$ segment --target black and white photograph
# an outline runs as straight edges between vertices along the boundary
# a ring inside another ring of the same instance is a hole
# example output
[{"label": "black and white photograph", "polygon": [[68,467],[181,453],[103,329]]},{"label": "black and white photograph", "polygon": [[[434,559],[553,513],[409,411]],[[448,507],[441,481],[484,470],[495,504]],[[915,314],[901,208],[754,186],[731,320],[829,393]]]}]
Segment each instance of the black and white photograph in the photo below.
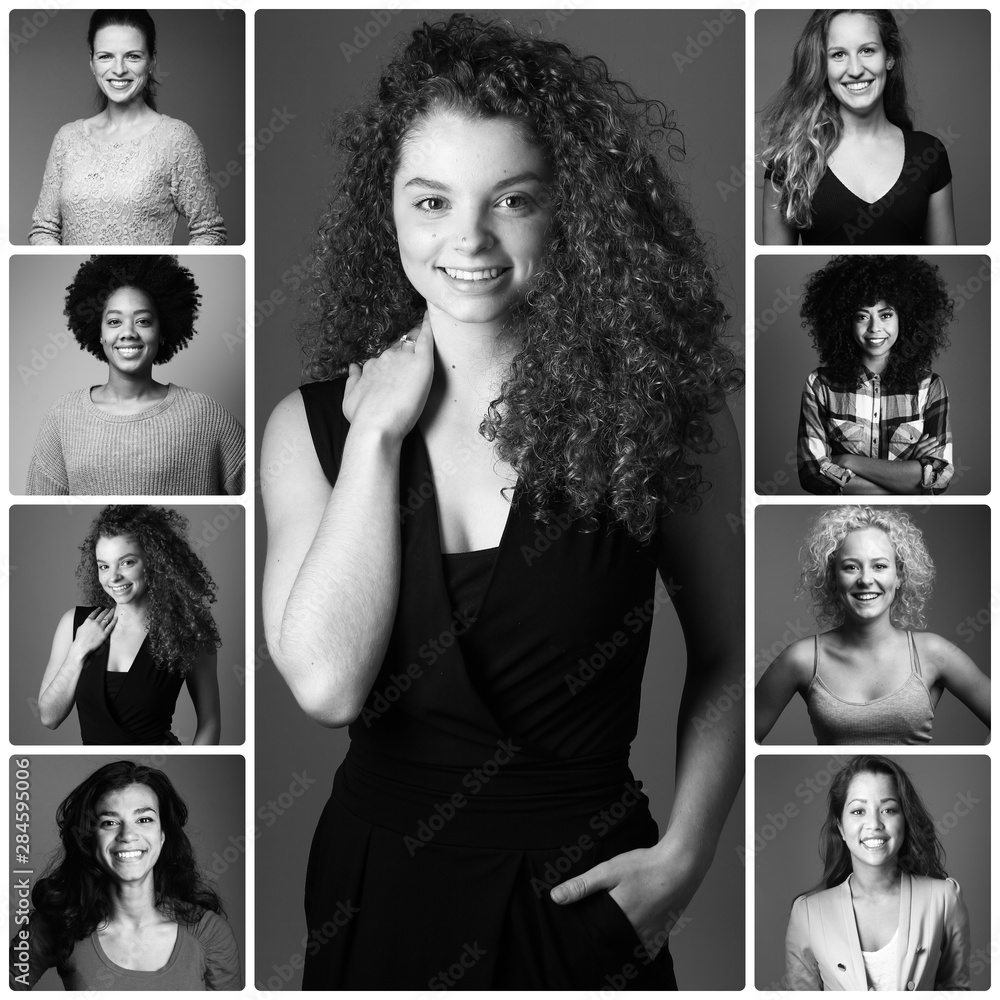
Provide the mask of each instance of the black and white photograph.
[{"label": "black and white photograph", "polygon": [[986,244],[990,241],[991,163],[990,11],[910,6],[893,10],[758,10],[755,15],[754,111],[757,152],[755,220],[757,242],[769,245],[829,245],[842,247]]},{"label": "black and white photograph", "polygon": [[[738,790],[743,776],[743,553],[739,430],[729,414],[741,404],[742,198],[728,182],[742,161],[744,18],[739,11],[572,11],[460,13],[258,13],[257,127],[286,105],[299,115],[257,159],[258,222],[256,400],[262,439],[258,555],[268,667],[257,672],[257,801],[269,803],[306,769],[316,783],[285,814],[269,809],[257,846],[257,983],[261,989],[741,989],[746,981]],[[289,51],[307,68],[298,78],[285,71]]]},{"label": "black and white photograph", "polygon": [[244,309],[245,261],[240,257],[151,255],[17,256],[10,258],[10,465],[11,493],[50,496],[146,496],[241,495],[245,492],[246,325]]},{"label": "black and white photograph", "polygon": [[868,745],[985,744],[990,738],[991,617],[994,601],[990,586],[990,509],[982,505],[903,507],[841,504],[836,506],[770,506],[757,509],[755,528],[756,628],[754,697],[756,740],[772,744]]},{"label": "black and white photograph", "polygon": [[10,829],[12,850],[11,989],[20,990],[72,990],[97,995],[107,991],[242,990],[246,952],[245,907],[244,758],[237,756],[127,757],[31,754],[10,757]]},{"label": "black and white photograph", "polygon": [[876,496],[964,496],[988,494],[991,484],[991,259],[985,255],[880,255],[794,256],[782,254],[757,257],[755,264],[754,349],[756,377],[768,386],[756,396],[755,417],[754,491],[760,496],[842,496],[867,500]]},{"label": "black and white photograph", "polygon": [[755,985],[758,990],[943,991],[987,990],[991,982],[990,886],[991,880],[991,761],[984,755],[827,754],[759,756],[755,763],[755,799],[752,838],[746,849],[747,868],[755,872]]},{"label": "black and white photograph", "polygon": [[40,246],[98,246],[239,245],[246,240],[246,169],[248,145],[244,137],[246,15],[237,5],[218,5],[215,10],[70,10],[54,5],[10,11],[10,213],[10,242]]},{"label": "black and white photograph", "polygon": [[19,668],[10,672],[10,741],[16,745],[239,745],[245,740],[246,659],[244,647],[245,519],[243,506],[182,505],[178,508],[127,504],[98,507],[94,505],[17,505],[10,508],[10,657]]}]

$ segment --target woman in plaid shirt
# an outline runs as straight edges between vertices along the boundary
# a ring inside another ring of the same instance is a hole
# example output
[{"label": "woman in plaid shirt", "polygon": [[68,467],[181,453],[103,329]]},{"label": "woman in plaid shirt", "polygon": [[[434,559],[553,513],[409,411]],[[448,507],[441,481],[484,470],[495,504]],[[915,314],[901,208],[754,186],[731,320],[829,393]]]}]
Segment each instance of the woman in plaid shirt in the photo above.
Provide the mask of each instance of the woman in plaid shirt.
[{"label": "woman in plaid shirt", "polygon": [[801,312],[823,364],[809,375],[803,392],[798,435],[798,466],[800,483],[808,493],[860,495],[942,493],[953,476],[951,433],[948,418],[948,395],[943,380],[930,370],[932,360],[947,343],[947,328],[954,307],[938,268],[917,256],[838,256],[808,278]]}]

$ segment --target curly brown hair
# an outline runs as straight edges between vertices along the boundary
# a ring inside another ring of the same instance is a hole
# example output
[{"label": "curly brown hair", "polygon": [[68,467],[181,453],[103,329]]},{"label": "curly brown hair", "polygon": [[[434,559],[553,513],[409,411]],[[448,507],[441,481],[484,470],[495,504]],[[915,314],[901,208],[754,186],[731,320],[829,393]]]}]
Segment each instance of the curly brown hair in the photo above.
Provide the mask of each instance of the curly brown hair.
[{"label": "curly brown hair", "polygon": [[98,514],[80,548],[81,558],[76,574],[80,582],[84,603],[96,607],[107,607],[108,596],[99,582],[95,550],[99,538],[129,537],[141,546],[146,562],[146,581],[148,589],[147,628],[150,655],[159,668],[185,676],[203,652],[221,647],[221,640],[209,607],[216,599],[216,586],[207,569],[185,540],[188,520],[176,510],[146,505],[109,505]]},{"label": "curly brown hair", "polygon": [[707,488],[696,456],[715,447],[709,416],[722,410],[727,394],[742,386],[742,371],[722,337],[728,318],[718,296],[713,263],[674,182],[654,152],[665,140],[670,156],[680,155],[670,114],[660,101],[641,99],[628,84],[612,79],[601,58],[576,55],[559,43],[524,35],[507,23],[454,14],[447,22],[422,25],[380,77],[376,99],[345,115],[337,135],[344,163],[337,190],[320,223],[302,330],[309,380],[345,375],[349,364],[376,356],[421,318],[426,305],[402,271],[393,221],[392,184],[402,145],[422,116],[442,109],[481,119],[512,118],[528,129],[552,167],[552,220],[547,246],[527,302],[510,314],[520,348],[479,429],[503,460],[515,468],[535,518],[547,520],[565,503],[573,516],[591,523],[605,516],[642,541],[650,540],[660,515],[698,503],[697,494]]}]

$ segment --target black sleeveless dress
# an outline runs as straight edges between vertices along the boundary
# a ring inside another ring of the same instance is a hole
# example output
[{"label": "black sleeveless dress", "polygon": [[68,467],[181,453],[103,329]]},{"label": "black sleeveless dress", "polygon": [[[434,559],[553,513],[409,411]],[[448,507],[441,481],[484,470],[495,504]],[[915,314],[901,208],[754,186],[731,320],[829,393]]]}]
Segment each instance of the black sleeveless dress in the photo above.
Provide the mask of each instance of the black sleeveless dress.
[{"label": "black sleeveless dress", "polygon": [[[179,745],[180,741],[171,731],[172,718],[183,680],[179,675],[157,667],[149,653],[147,636],[128,671],[120,676],[106,674],[109,651],[107,643],[88,657],[77,686],[76,702],[83,745],[122,744]],[[93,607],[77,607],[74,616],[73,635],[92,611]],[[110,675],[117,682],[111,687],[106,682]]]},{"label": "black sleeveless dress", "polygon": [[[549,899],[550,888],[622,852],[655,844],[659,833],[627,762],[637,723],[641,682],[648,647],[656,568],[652,552],[619,531],[583,530],[562,512],[548,526],[534,520],[516,491],[499,549],[443,558],[429,458],[418,430],[402,443],[400,494],[402,565],[398,609],[384,663],[360,716],[350,727],[351,744],[314,837],[306,877],[307,942],[303,989],[676,989],[667,946],[651,961],[625,914],[605,890],[563,907]],[[330,482],[334,483],[349,424],[342,415],[343,380],[304,386],[301,391],[317,455]]]}]

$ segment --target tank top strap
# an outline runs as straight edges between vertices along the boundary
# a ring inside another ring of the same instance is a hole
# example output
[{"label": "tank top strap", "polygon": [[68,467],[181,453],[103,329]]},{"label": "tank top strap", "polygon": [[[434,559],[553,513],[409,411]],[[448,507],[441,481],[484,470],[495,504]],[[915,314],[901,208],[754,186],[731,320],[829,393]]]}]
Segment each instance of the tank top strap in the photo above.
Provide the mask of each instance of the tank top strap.
[{"label": "tank top strap", "polygon": [[819,663],[819,654],[820,648],[819,633],[814,634],[814,668],[813,675],[811,679],[811,683],[815,681],[818,677]]},{"label": "tank top strap", "polygon": [[918,654],[912,632],[907,631],[908,642],[909,646],[911,671],[915,676],[922,679],[922,673]]}]

